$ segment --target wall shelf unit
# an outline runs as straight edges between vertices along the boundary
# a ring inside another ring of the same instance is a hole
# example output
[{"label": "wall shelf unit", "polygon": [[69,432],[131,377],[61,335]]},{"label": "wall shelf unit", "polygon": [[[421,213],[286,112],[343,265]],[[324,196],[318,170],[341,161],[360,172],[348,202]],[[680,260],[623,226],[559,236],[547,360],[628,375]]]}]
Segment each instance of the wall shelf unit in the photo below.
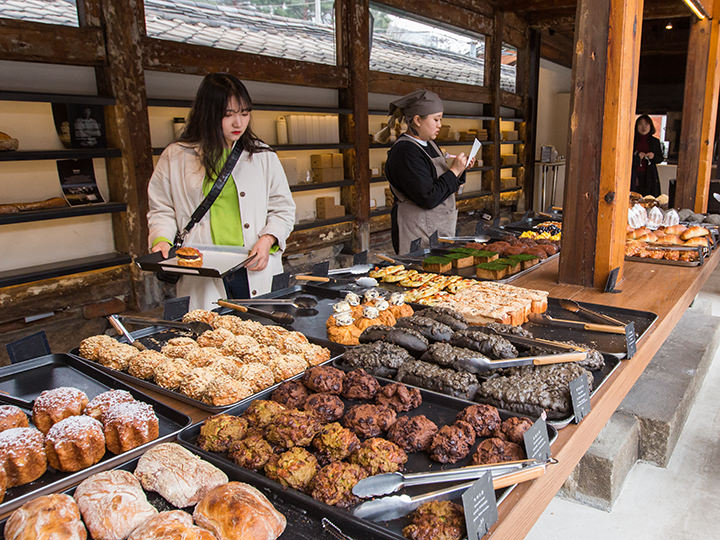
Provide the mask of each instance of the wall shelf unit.
[{"label": "wall shelf unit", "polygon": [[296,231],[305,230],[313,228],[336,224],[349,222],[353,221],[353,215],[346,215],[339,217],[330,219],[322,220],[318,220],[302,221],[295,224],[294,229]]},{"label": "wall shelf unit", "polygon": [[0,152],[0,161],[19,161],[42,160],[73,159],[90,158],[105,158],[120,157],[122,154],[120,149],[112,148],[94,148],[92,149],[73,149],[51,150],[25,150]]},{"label": "wall shelf unit", "polygon": [[99,105],[114,105],[116,100],[112,97],[108,97],[92,95],[84,95],[62,94],[45,93],[6,91],[0,90],[0,101],[35,102],[64,103]]},{"label": "wall shelf unit", "polygon": [[0,272],[0,287],[5,287],[82,272],[129,264],[131,260],[130,255],[118,253],[109,253],[107,254],[99,255],[40,265]]},{"label": "wall shelf unit", "polygon": [[340,181],[332,182],[324,182],[304,184],[300,184],[290,185],[290,192],[298,192],[318,190],[338,187],[349,186],[353,185],[354,181],[350,179]]},{"label": "wall shelf unit", "polygon": [[59,219],[81,216],[123,212],[127,209],[125,203],[108,202],[110,203],[102,203],[71,207],[63,207],[34,211],[29,211],[6,214],[0,214],[0,225]]}]

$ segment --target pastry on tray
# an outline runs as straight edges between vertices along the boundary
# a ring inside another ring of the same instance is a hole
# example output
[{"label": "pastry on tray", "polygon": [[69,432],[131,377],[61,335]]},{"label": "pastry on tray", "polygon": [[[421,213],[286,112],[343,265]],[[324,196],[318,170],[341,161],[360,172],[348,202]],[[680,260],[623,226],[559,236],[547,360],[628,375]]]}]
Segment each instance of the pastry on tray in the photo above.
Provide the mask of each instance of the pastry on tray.
[{"label": "pastry on tray", "polygon": [[71,540],[84,540],[88,538],[87,531],[82,521],[79,509],[73,498],[65,494],[52,494],[38,497],[26,503],[12,514],[5,524],[4,537],[9,540],[50,540],[54,539]]},{"label": "pastry on tray", "polygon": [[194,525],[192,516],[186,512],[179,510],[163,511],[151,518],[133,532],[127,540],[169,540],[173,539],[182,540],[218,540],[210,531]]}]

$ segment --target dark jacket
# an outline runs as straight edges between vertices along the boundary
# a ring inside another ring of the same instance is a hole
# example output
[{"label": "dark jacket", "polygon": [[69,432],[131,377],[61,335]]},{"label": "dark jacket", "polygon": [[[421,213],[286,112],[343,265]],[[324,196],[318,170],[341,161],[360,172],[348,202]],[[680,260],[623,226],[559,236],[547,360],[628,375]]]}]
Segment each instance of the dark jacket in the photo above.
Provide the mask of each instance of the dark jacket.
[{"label": "dark jacket", "polygon": [[641,160],[637,154],[637,145],[635,144],[633,150],[632,167],[631,190],[640,194],[658,196],[661,192],[657,163],[663,162],[663,152],[661,144],[657,137],[650,136],[648,141],[650,150],[654,155],[653,159],[647,165],[644,173],[640,171]]}]

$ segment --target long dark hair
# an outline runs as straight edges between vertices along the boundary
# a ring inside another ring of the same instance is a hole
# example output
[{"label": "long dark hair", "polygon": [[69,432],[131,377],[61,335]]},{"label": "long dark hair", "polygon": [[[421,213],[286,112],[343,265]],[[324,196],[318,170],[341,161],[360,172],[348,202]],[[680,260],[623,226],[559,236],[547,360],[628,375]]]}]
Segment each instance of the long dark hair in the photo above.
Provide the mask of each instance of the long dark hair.
[{"label": "long dark hair", "polygon": [[646,114],[644,114],[639,116],[636,120],[634,133],[635,137],[639,136],[638,127],[640,121],[645,120],[650,126],[650,130],[648,134],[649,136],[653,136],[656,131],[654,124],[651,118]]},{"label": "long dark hair", "polygon": [[[234,75],[227,73],[211,73],[204,78],[198,90],[184,130],[178,140],[182,142],[194,143],[199,145],[201,152],[203,166],[210,177],[216,177],[219,173],[219,162],[226,144],[222,129],[222,123],[230,98],[235,97],[243,110],[252,111],[252,101],[245,85]],[[247,128],[238,141],[245,151],[251,155],[258,152],[271,150],[254,134],[249,123]]]}]

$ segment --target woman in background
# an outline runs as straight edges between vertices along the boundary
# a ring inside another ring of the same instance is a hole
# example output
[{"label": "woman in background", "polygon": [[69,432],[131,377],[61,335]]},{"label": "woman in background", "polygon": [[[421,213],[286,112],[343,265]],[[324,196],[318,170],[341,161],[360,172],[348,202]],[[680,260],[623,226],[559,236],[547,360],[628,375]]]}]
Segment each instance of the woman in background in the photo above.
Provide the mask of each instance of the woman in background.
[{"label": "woman in background", "polygon": [[252,101],[246,88],[240,80],[228,73],[214,73],[206,76],[200,85],[184,131],[178,141],[169,145],[161,155],[148,186],[149,207],[148,218],[151,252],[161,251],[166,259],[176,233],[184,229],[191,215],[211,189],[235,143],[240,144],[243,150],[224,188],[205,216],[190,232],[184,242],[185,246],[209,245],[244,246],[255,258],[246,268],[234,273],[230,281],[185,275],[178,281],[177,296],[190,296],[190,309],[212,309],[212,303],[223,297],[246,298],[270,292],[273,275],[282,272],[281,254],[287,238],[294,227],[295,206],[284,171],[276,154],[252,132],[249,124]]},{"label": "woman in background", "polygon": [[655,132],[654,124],[648,115],[641,115],[636,119],[633,153],[631,187],[631,191],[646,195],[659,196],[661,191],[657,166],[663,159],[663,152],[659,139],[653,136]]}]

